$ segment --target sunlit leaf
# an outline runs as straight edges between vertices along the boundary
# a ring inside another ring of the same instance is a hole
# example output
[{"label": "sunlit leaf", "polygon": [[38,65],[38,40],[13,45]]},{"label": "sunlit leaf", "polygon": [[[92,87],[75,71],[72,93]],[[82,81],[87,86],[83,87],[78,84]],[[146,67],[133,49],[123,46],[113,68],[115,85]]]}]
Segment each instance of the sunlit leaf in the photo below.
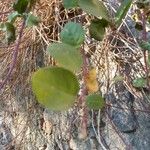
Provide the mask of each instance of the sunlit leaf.
[{"label": "sunlit leaf", "polygon": [[72,46],[64,43],[53,43],[55,44],[51,44],[48,48],[48,50],[51,56],[58,62],[59,66],[63,67],[72,71],[75,72],[80,70],[82,65],[82,58],[79,50]]},{"label": "sunlit leaf", "polygon": [[57,67],[48,67],[40,69],[39,70],[35,72],[32,76],[32,87],[33,91],[35,94],[39,103],[52,110],[56,110],[57,111],[62,110],[66,110],[73,106],[74,102],[75,102],[76,96],[79,90],[79,84],[75,75],[71,72],[63,68]]},{"label": "sunlit leaf", "polygon": [[146,85],[146,79],[142,78],[138,78],[134,80],[133,81],[133,86],[139,88],[145,87]]},{"label": "sunlit leaf", "polygon": [[121,23],[123,18],[124,19],[126,15],[127,14],[130,7],[132,3],[132,0],[124,0],[121,4],[119,8],[116,13],[115,17],[115,21],[118,27]]},{"label": "sunlit leaf", "polygon": [[78,0],[63,0],[63,4],[66,9],[75,8],[73,7],[78,7]]},{"label": "sunlit leaf", "polygon": [[79,23],[70,22],[66,24],[65,25],[63,29],[60,34],[60,35],[62,42],[73,46],[79,47],[83,42],[85,37],[84,36],[84,31],[82,27]]},{"label": "sunlit leaf", "polygon": [[26,11],[28,4],[29,0],[16,0],[13,5],[13,9],[19,13],[20,14],[24,13]]},{"label": "sunlit leaf", "polygon": [[87,96],[86,101],[86,103],[89,109],[93,109],[96,110],[101,109],[105,106],[105,102],[103,97],[99,94],[94,94]]},{"label": "sunlit leaf", "polygon": [[97,17],[101,17],[109,21],[110,21],[107,9],[106,8],[102,1],[96,0],[79,0],[79,5],[84,11]]},{"label": "sunlit leaf", "polygon": [[98,82],[96,78],[96,71],[94,68],[90,70],[86,78],[86,86],[88,90],[89,93],[93,93],[98,91],[99,89]]}]

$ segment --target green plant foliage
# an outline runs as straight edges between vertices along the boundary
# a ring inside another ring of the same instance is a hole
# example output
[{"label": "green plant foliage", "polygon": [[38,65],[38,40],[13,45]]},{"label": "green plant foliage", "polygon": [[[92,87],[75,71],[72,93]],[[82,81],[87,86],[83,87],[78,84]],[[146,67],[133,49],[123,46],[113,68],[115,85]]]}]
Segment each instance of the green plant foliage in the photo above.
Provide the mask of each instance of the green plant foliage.
[{"label": "green plant foliage", "polygon": [[132,0],[124,0],[119,8],[116,13],[115,18],[116,25],[119,26],[121,23],[123,18],[124,19],[126,15],[127,14],[130,7],[132,3]]},{"label": "green plant foliage", "polygon": [[90,25],[89,28],[89,32],[92,38],[97,39],[95,40],[101,41],[103,39],[105,32],[105,27],[108,25],[106,21],[102,19],[103,20],[95,19],[93,20],[92,20]]},{"label": "green plant foliage", "polygon": [[63,4],[66,9],[75,8],[73,7],[78,7],[78,0],[63,0]]},{"label": "green plant foliage", "polygon": [[0,23],[0,30],[5,31],[6,31],[6,28],[5,23]]},{"label": "green plant foliage", "polygon": [[14,4],[13,5],[13,9],[16,11],[20,14],[21,14],[25,12],[27,8],[29,0],[16,0]]},{"label": "green plant foliage", "polygon": [[35,25],[39,25],[38,24],[40,21],[40,19],[32,14],[30,13],[28,14],[27,15],[26,22],[26,26],[31,27]]},{"label": "green plant foliage", "polygon": [[21,16],[20,13],[19,15],[17,11],[16,11],[12,13],[8,16],[8,20],[10,23],[14,23],[17,17]]},{"label": "green plant foliage", "polygon": [[124,79],[124,77],[120,75],[116,76],[113,78],[113,80],[115,83],[117,82],[125,80]]},{"label": "green plant foliage", "polygon": [[146,85],[146,79],[142,78],[138,78],[134,80],[133,81],[133,86],[139,88],[145,87]]},{"label": "green plant foliage", "polygon": [[85,33],[82,27],[79,23],[70,22],[66,24],[60,34],[60,35],[62,42],[70,45],[78,47],[83,43],[85,37],[84,33],[85,35]]},{"label": "green plant foliage", "polygon": [[5,39],[8,45],[12,42],[14,42],[16,38],[15,33],[16,30],[13,24],[8,22],[4,23],[3,22],[0,26],[0,28],[1,30],[6,32],[5,37]]},{"label": "green plant foliage", "polygon": [[141,22],[136,22],[135,27],[135,29],[139,30],[137,31],[142,31],[143,30],[143,26]]},{"label": "green plant foliage", "polygon": [[48,52],[49,51],[51,56],[55,58],[58,63],[58,65],[74,72],[79,71],[81,69],[82,63],[82,58],[80,52],[74,47],[70,45],[63,43],[53,43],[55,44],[51,44],[48,48]]},{"label": "green plant foliage", "polygon": [[66,110],[73,106],[74,102],[75,102],[76,96],[79,90],[79,85],[78,81],[73,73],[63,68],[57,67],[46,67],[41,69],[40,69],[33,74],[32,77],[32,87],[33,91],[35,94],[39,103],[43,104],[46,107],[52,110],[56,110],[57,111],[62,110]]},{"label": "green plant foliage", "polygon": [[79,0],[79,2],[78,2],[80,7],[86,12],[93,15],[97,17],[101,17],[107,20],[108,21],[110,21],[108,12],[104,4],[102,4],[104,3],[98,0]]},{"label": "green plant foliage", "polygon": [[150,43],[145,41],[143,41],[140,43],[140,47],[144,50],[146,50],[150,51]]},{"label": "green plant foliage", "polygon": [[32,11],[31,10],[35,5],[37,1],[38,0],[28,0],[29,5],[28,10],[28,11]]},{"label": "green plant foliage", "polygon": [[105,106],[105,102],[103,97],[99,94],[90,94],[92,95],[88,95],[86,98],[86,101],[88,108],[96,110],[101,109]]}]

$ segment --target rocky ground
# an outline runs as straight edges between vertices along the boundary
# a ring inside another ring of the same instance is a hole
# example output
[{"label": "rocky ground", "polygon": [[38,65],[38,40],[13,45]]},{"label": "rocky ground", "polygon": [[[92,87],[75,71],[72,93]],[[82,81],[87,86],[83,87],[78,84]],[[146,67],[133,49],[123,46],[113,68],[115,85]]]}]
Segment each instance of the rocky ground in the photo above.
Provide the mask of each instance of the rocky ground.
[{"label": "rocky ground", "polygon": [[[89,61],[93,67],[97,68],[97,76],[100,86],[100,90],[105,98],[106,106],[103,110],[96,111],[90,110],[87,115],[88,120],[87,127],[87,136],[83,135],[83,132],[80,127],[80,122],[82,117],[83,109],[76,106],[68,111],[66,112],[53,112],[40,106],[37,102],[32,92],[30,80],[32,72],[41,67],[46,66],[53,65],[53,61],[47,53],[46,50],[47,45],[54,41],[60,40],[58,36],[61,29],[65,22],[64,20],[82,21],[86,29],[91,18],[80,10],[64,12],[61,1],[57,0],[53,1],[40,0],[39,5],[35,8],[34,13],[40,16],[42,20],[40,25],[32,29],[27,29],[24,31],[23,40],[20,50],[17,64],[9,83],[1,93],[0,102],[0,149],[3,150],[83,150],[150,150],[150,111],[149,100],[147,91],[136,89],[131,85],[132,80],[137,76],[144,73],[141,70],[143,60],[142,53],[138,46],[136,39],[140,37],[141,33],[136,31],[130,14],[133,10],[129,14],[121,27],[120,27],[115,34],[108,31],[108,33],[102,42],[90,40],[87,33],[85,44],[85,51],[90,54]],[[8,69],[7,65],[11,62],[11,51],[14,45],[11,47],[7,47],[0,42],[0,54],[6,57],[0,57],[0,62],[2,62],[0,66],[2,79],[4,78]],[[114,10],[118,7],[119,0],[107,0],[106,4],[112,15]],[[2,13],[9,6],[9,2],[0,3]],[[5,20],[6,16],[1,17]]]}]

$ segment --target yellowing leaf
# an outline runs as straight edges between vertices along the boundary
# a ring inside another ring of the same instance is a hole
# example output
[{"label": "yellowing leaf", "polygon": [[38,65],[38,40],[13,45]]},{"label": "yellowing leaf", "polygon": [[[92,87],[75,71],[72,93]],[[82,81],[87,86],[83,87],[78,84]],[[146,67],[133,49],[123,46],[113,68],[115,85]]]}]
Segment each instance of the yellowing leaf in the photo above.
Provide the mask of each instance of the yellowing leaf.
[{"label": "yellowing leaf", "polygon": [[98,91],[99,87],[98,89],[98,83],[96,77],[96,70],[95,69],[91,69],[88,74],[86,78],[86,82],[85,80],[86,84],[86,86],[88,90],[89,93],[93,93]]},{"label": "yellowing leaf", "polygon": [[43,105],[51,110],[58,111],[62,110],[66,110],[73,106],[77,95],[79,90],[79,84],[77,79],[75,75],[70,71],[66,69],[59,67],[47,67],[40,69],[33,74],[32,77],[32,89],[39,103]]}]

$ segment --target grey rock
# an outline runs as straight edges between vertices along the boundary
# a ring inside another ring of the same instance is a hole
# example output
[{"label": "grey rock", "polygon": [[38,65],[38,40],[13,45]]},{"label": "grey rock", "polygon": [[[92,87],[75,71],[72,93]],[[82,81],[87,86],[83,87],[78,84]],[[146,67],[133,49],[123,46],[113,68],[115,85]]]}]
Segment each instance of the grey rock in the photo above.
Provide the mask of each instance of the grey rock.
[{"label": "grey rock", "polygon": [[[107,107],[107,112],[110,117],[116,128],[120,132],[123,139],[127,145],[126,149],[137,150],[149,150],[150,148],[150,114],[146,112],[138,110],[145,110],[145,109],[142,104],[137,103],[139,104],[136,103],[140,101],[145,101],[142,99],[135,99],[133,95],[129,92],[121,82],[118,82],[118,83],[114,85],[106,96],[106,101],[112,106],[108,108]],[[139,111],[134,111],[137,110]]]},{"label": "grey rock", "polygon": [[113,107],[107,109],[107,113],[109,114],[111,119],[118,129],[122,132],[133,132],[135,131],[137,127],[137,123],[136,120],[135,115],[132,109],[133,107],[134,98],[129,91],[126,91],[125,88],[121,82],[120,82],[116,84],[115,85],[110,91],[107,95],[106,98],[107,103],[111,105]]}]

